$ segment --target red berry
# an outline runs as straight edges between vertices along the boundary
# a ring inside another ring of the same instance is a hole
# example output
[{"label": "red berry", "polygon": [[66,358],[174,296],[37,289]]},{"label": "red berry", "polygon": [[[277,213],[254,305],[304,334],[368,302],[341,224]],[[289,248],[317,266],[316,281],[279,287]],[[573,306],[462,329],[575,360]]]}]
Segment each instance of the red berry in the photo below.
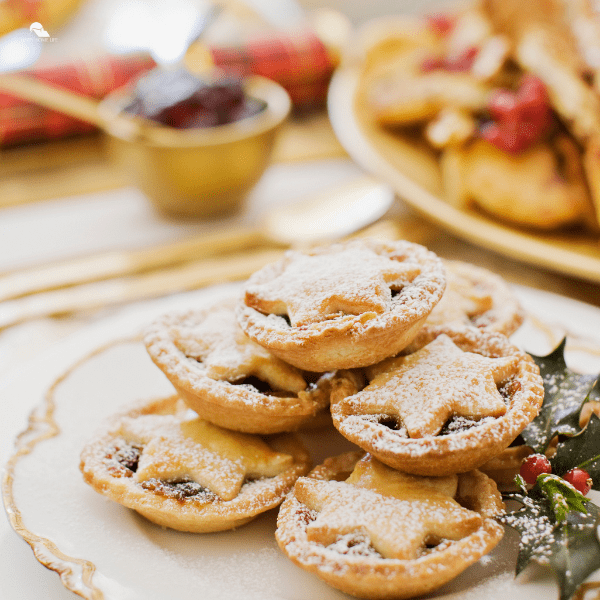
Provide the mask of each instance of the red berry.
[{"label": "red berry", "polygon": [[427,21],[429,28],[439,36],[445,36],[451,32],[456,23],[456,17],[444,14],[433,14],[427,16]]},{"label": "red berry", "polygon": [[563,478],[582,494],[586,496],[591,489],[593,482],[588,472],[580,468],[573,468],[564,475]]},{"label": "red berry", "polygon": [[492,95],[490,99],[488,109],[493,119],[499,121],[504,119],[512,115],[516,118],[517,102],[516,94],[509,90],[501,89],[497,89]]},{"label": "red berry", "polygon": [[453,72],[460,72],[467,71],[471,68],[473,63],[479,52],[478,47],[469,47],[457,56],[446,58],[446,69]]},{"label": "red berry", "polygon": [[526,483],[531,485],[535,484],[538,476],[544,473],[551,473],[552,469],[549,461],[545,455],[541,454],[532,454],[525,458],[520,469],[520,474]]},{"label": "red berry", "polygon": [[421,70],[426,73],[436,70],[444,69],[446,64],[445,59],[438,57],[430,57],[423,60],[421,64]]}]

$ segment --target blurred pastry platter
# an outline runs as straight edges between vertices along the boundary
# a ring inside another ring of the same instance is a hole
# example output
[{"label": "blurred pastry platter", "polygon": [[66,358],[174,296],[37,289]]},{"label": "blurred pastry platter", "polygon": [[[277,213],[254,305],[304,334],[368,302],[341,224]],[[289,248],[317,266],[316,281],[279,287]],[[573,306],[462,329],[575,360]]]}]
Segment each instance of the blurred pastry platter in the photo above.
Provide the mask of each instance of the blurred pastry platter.
[{"label": "blurred pastry platter", "polygon": [[[541,88],[549,90],[553,124],[527,148],[497,149],[488,128],[499,124],[493,120],[495,102],[517,97],[529,73],[509,55],[504,70],[510,71],[467,83],[478,89],[483,86],[483,98],[477,108],[466,109],[459,101],[447,100],[443,87],[419,97],[418,88],[430,89],[436,85],[435,78],[448,79],[444,84],[454,89],[472,75],[463,65],[454,70],[446,66],[447,57],[440,58],[448,45],[457,45],[455,41],[423,48],[419,46],[430,34],[431,18],[397,16],[369,22],[361,29],[331,83],[328,100],[329,116],[338,139],[355,161],[368,171],[392,185],[400,199],[443,228],[468,241],[513,259],[594,282],[600,282],[600,241],[598,231],[591,144],[578,130],[577,122],[570,123],[555,109],[550,84]],[[544,197],[553,197],[555,191],[564,205],[548,211],[540,204]],[[528,195],[516,199],[516,207],[508,207],[506,199],[521,189]],[[455,120],[449,119],[451,131],[436,139],[449,112]],[[505,36],[494,35],[479,43],[480,56],[491,38],[493,42]],[[387,96],[397,104],[385,116]],[[570,148],[568,158],[556,147],[564,143]],[[586,83],[585,91],[595,98],[592,86]],[[456,174],[457,163],[462,164],[461,181]],[[542,163],[549,165],[546,175],[540,174]],[[511,170],[502,178],[502,167],[507,164]],[[476,42],[467,40],[462,42],[472,48]],[[479,159],[484,149],[489,160]],[[530,127],[530,123],[517,123],[518,127]],[[569,174],[562,171],[566,161]]]}]

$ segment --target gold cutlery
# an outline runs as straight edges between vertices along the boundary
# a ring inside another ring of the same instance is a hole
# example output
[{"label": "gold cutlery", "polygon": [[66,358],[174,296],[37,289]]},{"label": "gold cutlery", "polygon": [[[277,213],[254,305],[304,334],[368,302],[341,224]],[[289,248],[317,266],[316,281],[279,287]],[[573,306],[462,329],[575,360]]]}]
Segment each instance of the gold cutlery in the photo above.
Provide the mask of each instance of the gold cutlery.
[{"label": "gold cutlery", "polygon": [[90,256],[63,261],[44,266],[26,269],[0,276],[0,302],[42,291],[106,279],[138,274],[155,269],[170,267],[188,261],[197,260],[220,254],[254,248],[294,246],[342,237],[360,229],[377,220],[387,211],[395,196],[390,188],[369,176],[362,176],[307,197],[298,203],[271,211],[259,228],[252,229],[237,227],[204,234],[179,242],[147,249],[106,252]]},{"label": "gold cutlery", "polygon": [[112,305],[153,298],[198,288],[208,285],[243,279],[266,264],[276,260],[282,255],[283,250],[258,250],[260,251],[238,253],[186,263],[176,267],[133,276],[106,280],[31,295],[15,300],[4,302],[0,305],[0,329],[4,328],[32,319],[97,309]]},{"label": "gold cutlery", "polygon": [[13,272],[0,276],[0,302],[42,291],[111,278],[134,275],[160,268],[170,267],[194,259],[205,258],[227,252],[234,252],[254,247],[274,244],[265,239],[260,231],[240,228],[235,231],[229,229],[205,234],[174,243],[136,250],[122,250],[105,252]]},{"label": "gold cutlery", "polygon": [[[102,308],[109,306],[148,299],[199,288],[209,285],[245,279],[255,271],[269,263],[277,260],[284,254],[284,249],[270,249],[242,251],[220,256],[191,261],[175,267],[127,277],[115,278],[31,295],[14,300],[0,303],[0,330],[28,320]],[[396,239],[408,236],[410,231],[419,231],[418,225],[409,219],[405,224],[385,218],[351,237],[377,237],[381,239]]]}]

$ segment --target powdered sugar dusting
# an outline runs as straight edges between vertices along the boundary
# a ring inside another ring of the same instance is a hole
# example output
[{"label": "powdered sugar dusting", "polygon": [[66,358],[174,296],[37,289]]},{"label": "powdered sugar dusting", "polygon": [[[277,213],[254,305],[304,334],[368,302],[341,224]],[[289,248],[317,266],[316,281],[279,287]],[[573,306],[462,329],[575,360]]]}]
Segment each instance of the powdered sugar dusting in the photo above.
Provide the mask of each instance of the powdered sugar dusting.
[{"label": "powdered sugar dusting", "polygon": [[[428,395],[434,396],[438,392],[429,388],[431,376],[422,374],[423,383],[414,382],[408,393],[403,385],[395,386],[395,368],[418,353],[387,360],[366,370],[372,383],[357,394],[335,399],[331,409],[334,424],[344,436],[394,468],[417,474],[437,475],[476,468],[492,458],[509,445],[538,412],[543,401],[543,387],[539,371],[532,359],[510,343],[505,336],[472,328],[449,327],[436,334],[438,339],[447,334],[465,354],[477,355],[483,362],[500,367],[488,383],[490,391],[498,401],[499,415],[490,414],[477,417],[466,412],[457,417],[453,410],[443,414],[437,423],[437,435],[429,431],[419,437],[412,437],[406,418],[397,407],[402,398],[414,413],[417,424],[427,410]],[[452,383],[440,388],[442,399],[449,390],[467,391],[473,376],[469,367],[463,373],[457,387]],[[441,363],[430,365],[434,380],[443,369]],[[424,394],[427,398],[424,409],[420,399]],[[418,410],[414,406],[414,399],[419,399]]]},{"label": "powdered sugar dusting", "polygon": [[472,325],[487,330],[500,332],[508,336],[514,332],[523,322],[523,311],[515,295],[505,281],[499,276],[485,269],[460,261],[444,261],[448,282],[444,294],[427,319],[426,328],[455,324]]},{"label": "powdered sugar dusting", "polygon": [[292,327],[298,327],[347,314],[354,315],[371,312],[378,315],[389,309],[392,302],[392,290],[402,290],[417,278],[425,267],[412,257],[398,257],[383,253],[361,241],[354,241],[343,246],[335,245],[320,251],[304,253],[289,252],[275,273],[273,268],[268,279],[258,275],[250,279],[246,287],[245,298],[246,304],[265,314],[288,314]]},{"label": "powdered sugar dusting", "polygon": [[373,240],[357,240],[313,250],[307,253],[290,252],[280,262],[267,266],[253,275],[246,284],[244,301],[239,304],[237,313],[240,324],[247,335],[291,363],[315,371],[365,366],[397,353],[413,339],[424,320],[439,300],[445,287],[445,273],[440,259],[422,246],[401,241],[383,243]]},{"label": "powdered sugar dusting", "polygon": [[441,335],[426,347],[411,355],[390,360],[378,369],[379,373],[364,390],[357,395],[352,404],[361,412],[375,411],[400,417],[411,438],[417,438],[438,434],[452,414],[477,420],[490,416],[502,416],[506,411],[506,406],[495,384],[506,378],[517,369],[517,357],[489,358],[461,350],[445,335]]},{"label": "powdered sugar dusting", "polygon": [[[400,595],[418,595],[451,579],[491,549],[501,537],[501,528],[491,520],[482,520],[479,515],[470,529],[464,527],[464,522],[454,530],[450,524],[443,535],[423,535],[421,527],[425,520],[436,517],[437,512],[442,520],[448,508],[436,503],[442,498],[455,503],[451,498],[437,491],[436,478],[418,478],[391,471],[393,480],[398,479],[400,487],[380,493],[373,489],[356,487],[355,481],[372,482],[376,487],[380,484],[386,486],[388,468],[368,457],[357,463],[355,471],[346,482],[315,480],[308,489],[305,484],[310,478],[301,478],[296,485],[294,494],[289,496],[281,507],[276,536],[281,549],[296,562],[342,590],[363,597],[383,588]],[[382,538],[388,533],[395,543],[418,540],[412,550],[410,559],[391,557]],[[399,536],[392,531],[398,519],[388,514],[392,506],[407,513],[404,517],[409,519]],[[409,497],[423,493],[424,504],[411,504]],[[332,459],[330,476],[335,477],[336,459]],[[335,505],[340,496],[348,496],[340,506]],[[338,467],[345,468],[345,459],[339,457]],[[370,514],[378,523],[369,525]],[[421,484],[430,489],[419,492]],[[409,494],[403,499],[395,495]],[[456,503],[459,510],[465,510]]]},{"label": "powdered sugar dusting", "polygon": [[174,377],[185,379],[191,370],[201,376],[205,376],[215,380],[234,382],[254,374],[277,389],[295,392],[305,389],[306,384],[299,370],[273,356],[270,352],[248,338],[240,328],[235,317],[233,300],[203,310],[177,314],[168,314],[157,320],[146,329],[145,342],[149,354],[165,370]]},{"label": "powdered sugar dusting", "polygon": [[[258,437],[224,430],[193,416],[192,411],[180,410],[182,404],[175,397],[149,403],[115,421],[108,433],[87,445],[82,454],[82,467],[86,480],[99,491],[144,514],[144,507],[154,506],[155,514],[163,513],[164,519],[161,524],[193,531],[195,526],[205,529],[204,520],[216,519],[215,529],[222,529],[220,518],[234,525],[236,518],[247,518],[279,503],[298,475],[308,468],[302,447],[287,437],[273,438],[271,443],[292,450],[294,455],[276,451]],[[174,500],[180,504],[168,504]]]}]

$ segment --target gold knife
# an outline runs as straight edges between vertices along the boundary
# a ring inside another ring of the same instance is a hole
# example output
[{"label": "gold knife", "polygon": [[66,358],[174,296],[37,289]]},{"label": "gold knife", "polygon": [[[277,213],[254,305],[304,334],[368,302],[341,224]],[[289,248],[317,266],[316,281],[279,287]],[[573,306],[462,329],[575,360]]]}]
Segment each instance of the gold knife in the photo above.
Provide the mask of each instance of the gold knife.
[{"label": "gold knife", "polygon": [[0,313],[0,330],[27,320],[49,316],[54,316],[79,311],[92,310],[112,305],[148,299],[198,288],[208,285],[243,279],[270,262],[277,261],[284,251],[275,249],[233,254],[191,262],[172,268],[124,278],[112,279],[32,295],[15,300],[2,303]]},{"label": "gold knife", "polygon": [[49,265],[26,269],[0,276],[0,302],[36,292],[127,275],[134,275],[155,269],[168,267],[201,257],[209,257],[222,253],[235,252],[259,246],[277,246],[272,240],[268,240],[260,231],[241,228],[234,232],[229,228],[222,231],[205,234],[174,243],[137,250],[111,251],[64,261]]}]

